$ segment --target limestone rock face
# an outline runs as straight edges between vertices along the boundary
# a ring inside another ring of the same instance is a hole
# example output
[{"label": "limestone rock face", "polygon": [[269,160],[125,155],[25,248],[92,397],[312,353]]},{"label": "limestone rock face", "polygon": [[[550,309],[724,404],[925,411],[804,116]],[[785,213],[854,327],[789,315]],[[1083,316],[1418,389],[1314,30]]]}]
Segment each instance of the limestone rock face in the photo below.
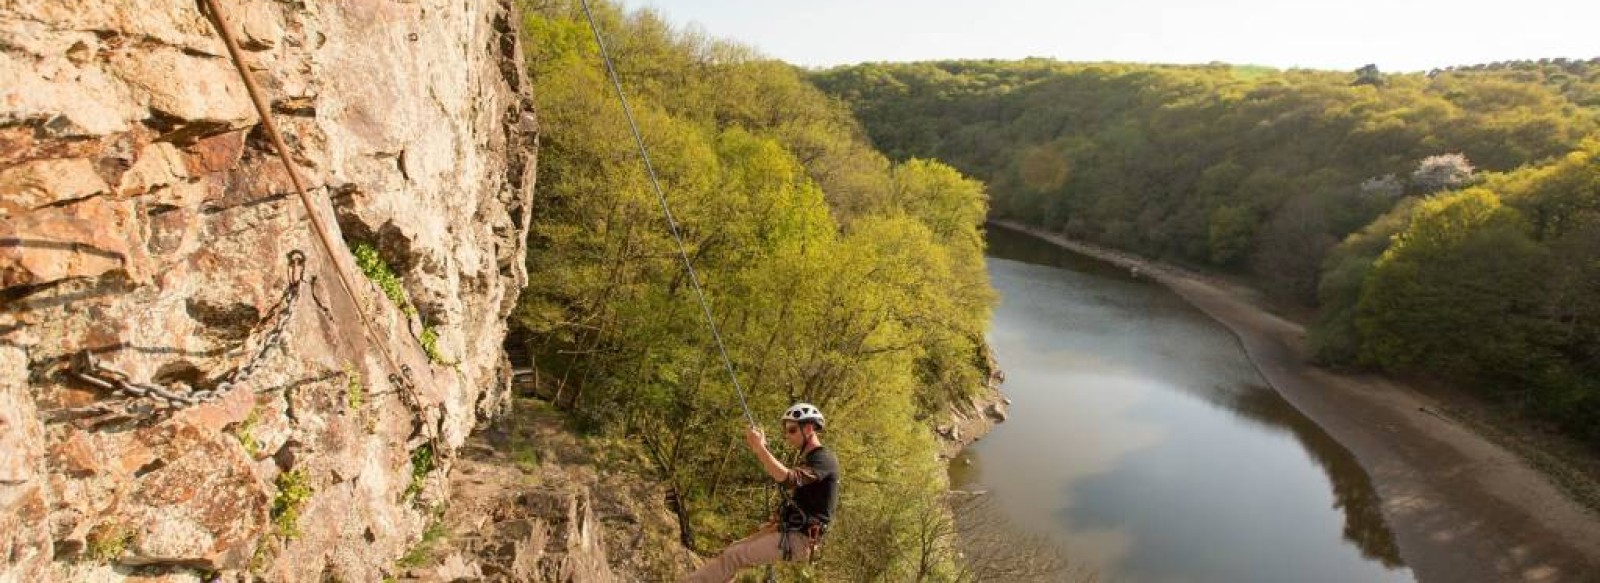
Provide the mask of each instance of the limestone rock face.
[{"label": "limestone rock face", "polygon": [[[93,580],[197,580],[215,570],[230,580],[249,571],[269,581],[375,581],[397,573],[393,562],[419,539],[458,448],[477,422],[508,402],[508,371],[501,346],[507,317],[526,278],[523,259],[535,160],[536,129],[511,1],[353,0],[313,3],[243,0],[222,3],[333,242],[332,252],[323,249],[216,30],[195,0],[0,0],[0,558],[0,581]],[[128,400],[71,374],[85,366],[87,353],[104,367],[97,378],[147,383],[181,395],[212,389],[247,361],[259,361],[244,383],[198,405],[163,409],[154,400]],[[349,251],[354,242],[370,243],[398,277],[415,310],[401,309],[363,275]],[[285,305],[295,251],[307,257],[298,297]],[[339,285],[339,269],[353,276],[353,297]],[[276,327],[283,341],[255,358]],[[73,415],[76,407],[120,405]]]}]

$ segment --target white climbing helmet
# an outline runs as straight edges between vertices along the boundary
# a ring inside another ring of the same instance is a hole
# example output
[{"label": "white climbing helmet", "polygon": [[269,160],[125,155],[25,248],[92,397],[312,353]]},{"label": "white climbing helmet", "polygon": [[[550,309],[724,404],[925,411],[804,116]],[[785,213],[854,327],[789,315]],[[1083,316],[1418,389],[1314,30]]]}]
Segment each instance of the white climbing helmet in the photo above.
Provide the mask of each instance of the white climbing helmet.
[{"label": "white climbing helmet", "polygon": [[795,404],[786,410],[782,416],[782,420],[799,422],[810,421],[815,423],[819,429],[823,428],[825,424],[824,417],[822,413],[818,408],[811,404],[802,402]]}]

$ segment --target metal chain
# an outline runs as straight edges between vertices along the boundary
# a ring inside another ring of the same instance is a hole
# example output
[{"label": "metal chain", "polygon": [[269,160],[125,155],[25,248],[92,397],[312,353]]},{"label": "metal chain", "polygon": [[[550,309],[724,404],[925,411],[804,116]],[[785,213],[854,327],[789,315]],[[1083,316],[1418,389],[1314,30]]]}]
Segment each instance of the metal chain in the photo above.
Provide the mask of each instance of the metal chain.
[{"label": "metal chain", "polygon": [[419,415],[419,420],[424,419],[422,412],[423,408],[416,395],[417,390],[413,380],[411,368],[407,365],[401,365],[400,373],[390,373],[387,378],[405,404]]},{"label": "metal chain", "polygon": [[[203,0],[204,6],[218,34],[222,39],[258,114],[261,126],[282,161],[286,172],[305,209],[317,242],[331,263],[340,287],[355,306],[355,314],[362,324],[363,330],[375,345],[391,371],[388,377],[396,386],[406,404],[420,420],[427,420],[427,411],[421,403],[409,367],[401,364],[389,347],[386,334],[382,334],[366,311],[362,296],[357,293],[353,275],[336,259],[339,255],[332,231],[324,222],[313,199],[309,193],[291,156],[290,151],[274,122],[271,108],[251,73],[245,57],[227,20],[222,4],[219,0]],[[437,427],[431,424],[425,424],[428,441],[435,444],[441,437]],[[326,312],[326,307],[318,300],[319,306]],[[434,451],[438,452],[443,450],[435,445]],[[313,289],[313,300],[318,299]]]},{"label": "metal chain", "polygon": [[82,382],[112,393],[115,399],[83,407],[62,409],[55,412],[56,417],[79,417],[87,415],[119,413],[140,416],[157,412],[167,413],[218,400],[248,382],[272,350],[282,345],[298,299],[307,283],[305,272],[306,255],[296,249],[288,254],[288,283],[269,318],[272,323],[260,340],[253,354],[242,364],[231,371],[209,389],[193,390],[186,383],[175,382],[170,387],[133,381],[127,373],[99,362],[89,351],[81,352],[74,367],[68,374]]}]

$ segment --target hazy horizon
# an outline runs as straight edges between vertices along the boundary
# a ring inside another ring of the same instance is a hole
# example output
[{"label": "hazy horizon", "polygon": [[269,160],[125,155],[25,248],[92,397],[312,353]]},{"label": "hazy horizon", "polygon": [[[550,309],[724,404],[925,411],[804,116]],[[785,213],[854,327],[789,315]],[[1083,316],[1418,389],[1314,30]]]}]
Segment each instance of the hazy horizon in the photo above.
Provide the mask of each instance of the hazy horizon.
[{"label": "hazy horizon", "polygon": [[621,0],[628,9],[652,8],[678,28],[699,28],[712,37],[742,42],[771,57],[805,67],[822,68],[859,63],[973,59],[1019,60],[1032,57],[1081,62],[1120,62],[1183,65],[1218,63],[1288,69],[1352,70],[1372,63],[1387,72],[1407,72],[1496,62],[1562,58],[1584,60],[1600,57],[1600,35],[1593,34],[1593,23],[1600,22],[1600,3],[1571,0],[1529,0],[1515,6],[1520,19],[1507,18],[1503,6],[1480,0],[1350,0],[1340,5],[1309,6],[1270,0],[1221,0],[1205,5],[1168,0],[1128,0],[1115,4],[998,0],[973,11],[973,4],[941,0],[885,0],[860,4],[834,0],[816,0],[808,4],[695,0]]}]

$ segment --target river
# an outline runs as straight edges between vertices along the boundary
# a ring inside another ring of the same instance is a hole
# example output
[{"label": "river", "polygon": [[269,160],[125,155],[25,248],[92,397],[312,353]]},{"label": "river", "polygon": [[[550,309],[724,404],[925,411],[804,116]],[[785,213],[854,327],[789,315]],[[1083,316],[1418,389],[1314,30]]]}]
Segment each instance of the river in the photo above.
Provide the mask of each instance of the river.
[{"label": "river", "polygon": [[1381,513],[1370,480],[1351,454],[1264,383],[1231,333],[1161,286],[1022,234],[994,227],[989,234],[989,273],[1000,298],[990,339],[1007,374],[1005,393],[1014,400],[1011,419],[970,448],[951,466],[956,487],[987,491],[993,506],[1017,529],[1049,536],[1078,568],[1091,568],[1102,581],[1167,582],[1319,582],[1412,581]]}]

